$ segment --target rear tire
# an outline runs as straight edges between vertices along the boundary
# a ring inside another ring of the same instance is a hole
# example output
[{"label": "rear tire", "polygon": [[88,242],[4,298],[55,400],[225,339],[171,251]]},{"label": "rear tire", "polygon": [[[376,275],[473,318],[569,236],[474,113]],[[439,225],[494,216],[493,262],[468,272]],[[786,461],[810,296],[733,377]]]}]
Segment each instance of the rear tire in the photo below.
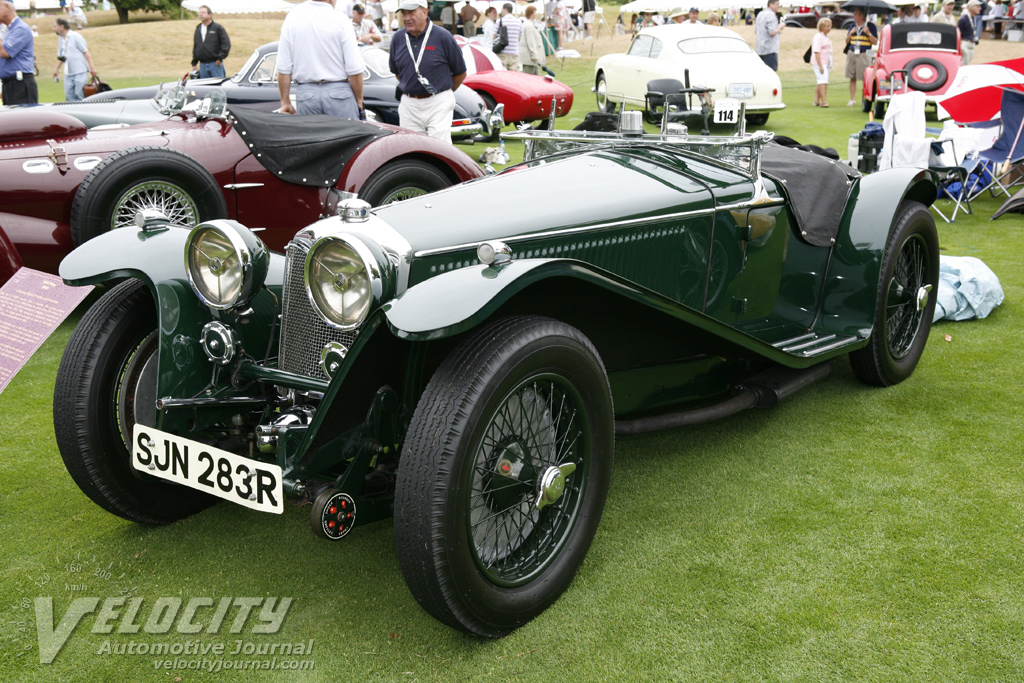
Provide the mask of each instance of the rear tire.
[{"label": "rear tire", "polygon": [[748,125],[757,126],[762,126],[766,124],[770,115],[769,113],[759,113],[757,114],[747,114],[745,118]]},{"label": "rear tire", "polygon": [[852,368],[859,380],[870,385],[885,387],[899,383],[911,375],[922,355],[928,338],[938,290],[939,254],[937,231],[930,211],[923,204],[907,201],[900,206],[883,257],[879,281],[873,330],[868,345],[849,354]]},{"label": "rear tire", "polygon": [[171,523],[210,506],[216,499],[193,489],[169,483],[137,472],[130,465],[130,446],[135,422],[155,426],[155,410],[158,338],[156,309],[151,293],[139,279],[126,280],[105,294],[87,311],[71,336],[58,369],[54,393],[53,413],[56,441],[66,467],[75,482],[88,497],[107,511],[134,522],[155,525]]},{"label": "rear tire", "polygon": [[429,163],[411,159],[405,159],[392,162],[384,166],[372,175],[358,192],[360,198],[368,202],[375,207],[427,194],[450,186],[454,183],[443,173]]}]

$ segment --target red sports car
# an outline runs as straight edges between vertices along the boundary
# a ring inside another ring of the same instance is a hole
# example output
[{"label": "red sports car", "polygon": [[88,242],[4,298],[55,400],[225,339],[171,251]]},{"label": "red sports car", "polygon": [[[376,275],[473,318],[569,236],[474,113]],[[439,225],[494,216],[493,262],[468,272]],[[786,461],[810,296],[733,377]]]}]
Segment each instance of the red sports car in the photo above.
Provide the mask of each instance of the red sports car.
[{"label": "red sports car", "polygon": [[538,122],[537,128],[547,128],[553,101],[557,117],[568,115],[573,103],[573,92],[571,88],[549,76],[541,76],[504,70],[480,71],[467,75],[463,84],[477,92],[492,111],[498,103],[504,105],[504,123],[523,123]]},{"label": "red sports car", "polygon": [[874,64],[865,70],[863,86],[865,112],[874,103],[876,117],[882,117],[890,97],[907,89],[925,92],[927,102],[934,104],[953,82],[961,61],[959,32],[955,26],[933,23],[900,23],[883,26],[880,34],[878,51]]},{"label": "red sports car", "polygon": [[338,199],[354,192],[374,206],[419,195],[484,175],[478,164],[452,145],[389,125],[313,116],[299,117],[240,108],[231,112],[179,113],[155,123],[87,129],[82,122],[49,106],[0,113],[0,224],[27,266],[55,273],[60,260],[77,245],[109,229],[132,225],[139,210],[158,207],[176,224],[188,226],[214,218],[229,218],[264,229],[262,237],[271,249],[281,249],[297,230],[333,212]]}]

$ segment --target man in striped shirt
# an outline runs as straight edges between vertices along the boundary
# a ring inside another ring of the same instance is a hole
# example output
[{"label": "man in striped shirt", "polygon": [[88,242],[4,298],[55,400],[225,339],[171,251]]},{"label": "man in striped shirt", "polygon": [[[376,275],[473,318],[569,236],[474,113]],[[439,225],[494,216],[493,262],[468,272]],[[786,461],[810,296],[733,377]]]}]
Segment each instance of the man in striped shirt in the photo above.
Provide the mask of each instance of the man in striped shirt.
[{"label": "man in striped shirt", "polygon": [[500,35],[501,27],[505,27],[508,38],[508,45],[497,54],[508,71],[520,71],[519,50],[519,42],[522,30],[522,22],[513,15],[514,7],[511,3],[505,3],[502,7],[501,16],[498,22],[498,31]]}]

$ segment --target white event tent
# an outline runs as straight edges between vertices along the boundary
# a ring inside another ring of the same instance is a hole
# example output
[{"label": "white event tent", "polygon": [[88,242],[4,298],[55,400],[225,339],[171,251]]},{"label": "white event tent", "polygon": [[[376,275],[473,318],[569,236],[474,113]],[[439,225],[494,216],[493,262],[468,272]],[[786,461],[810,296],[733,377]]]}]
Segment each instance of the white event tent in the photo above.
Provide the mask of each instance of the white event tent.
[{"label": "white event tent", "polygon": [[185,0],[181,3],[183,8],[194,12],[204,5],[208,6],[214,15],[223,14],[239,14],[285,12],[290,10],[294,5],[284,0]]}]

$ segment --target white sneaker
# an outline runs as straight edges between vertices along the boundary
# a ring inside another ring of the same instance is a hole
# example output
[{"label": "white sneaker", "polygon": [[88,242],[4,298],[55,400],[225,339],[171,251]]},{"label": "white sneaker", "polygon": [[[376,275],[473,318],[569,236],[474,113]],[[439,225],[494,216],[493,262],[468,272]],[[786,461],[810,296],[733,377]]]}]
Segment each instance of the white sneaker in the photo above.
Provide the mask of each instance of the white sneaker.
[{"label": "white sneaker", "polygon": [[848,107],[852,107],[856,105],[855,101],[853,100],[851,100],[847,102],[846,106]]}]

